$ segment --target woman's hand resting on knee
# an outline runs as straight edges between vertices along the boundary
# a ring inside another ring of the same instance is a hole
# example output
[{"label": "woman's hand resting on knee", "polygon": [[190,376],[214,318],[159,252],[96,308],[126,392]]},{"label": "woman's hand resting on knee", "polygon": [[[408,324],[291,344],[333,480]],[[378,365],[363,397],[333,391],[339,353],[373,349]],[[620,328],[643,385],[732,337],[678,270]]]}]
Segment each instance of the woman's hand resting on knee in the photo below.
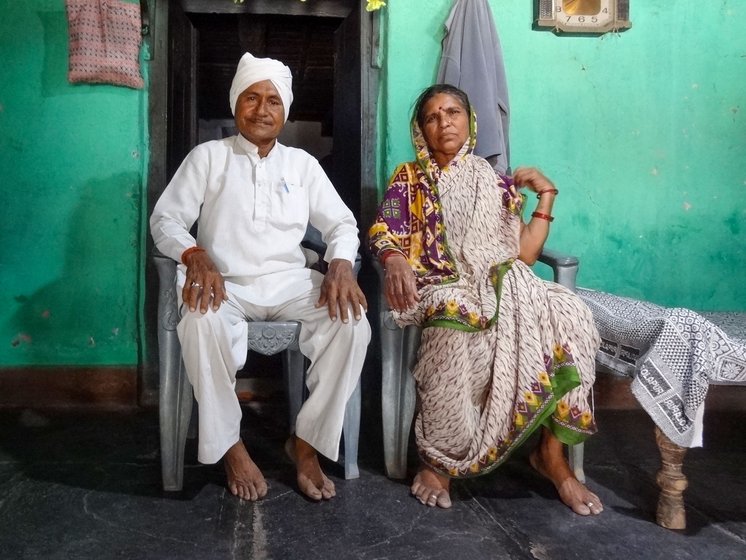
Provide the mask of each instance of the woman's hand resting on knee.
[{"label": "woman's hand resting on knee", "polygon": [[387,258],[385,262],[385,276],[384,285],[385,295],[390,308],[399,312],[403,312],[415,306],[420,299],[417,289],[414,273],[404,256],[400,255],[394,255]]}]

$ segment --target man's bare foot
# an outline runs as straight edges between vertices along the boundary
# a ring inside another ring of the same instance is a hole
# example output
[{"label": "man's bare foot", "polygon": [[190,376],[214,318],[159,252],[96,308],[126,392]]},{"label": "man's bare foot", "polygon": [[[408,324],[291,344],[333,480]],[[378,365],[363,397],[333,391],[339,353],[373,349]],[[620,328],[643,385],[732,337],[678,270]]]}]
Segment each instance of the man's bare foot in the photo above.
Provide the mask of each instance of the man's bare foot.
[{"label": "man's bare foot", "polygon": [[262,473],[250,457],[246,448],[240,439],[224,455],[223,460],[228,482],[228,487],[233,495],[245,500],[255,501],[266,496],[268,487]]},{"label": "man's bare foot", "polygon": [[448,477],[439,474],[426,466],[422,465],[420,468],[413,481],[411,488],[411,492],[421,503],[432,507],[437,506],[445,509],[450,508],[452,504],[449,493],[450,481]]},{"label": "man's bare foot", "polygon": [[583,516],[600,514],[603,510],[603,504],[597,495],[592,492],[575,477],[564,456],[563,445],[550,431],[544,428],[539,446],[529,455],[530,463],[534,469],[553,483],[558,492],[561,501],[576,513]]},{"label": "man's bare foot", "polygon": [[298,488],[303,494],[316,501],[328,500],[336,495],[335,487],[332,481],[325,476],[320,466],[316,449],[302,439],[293,435],[285,444],[286,452],[296,466]]}]

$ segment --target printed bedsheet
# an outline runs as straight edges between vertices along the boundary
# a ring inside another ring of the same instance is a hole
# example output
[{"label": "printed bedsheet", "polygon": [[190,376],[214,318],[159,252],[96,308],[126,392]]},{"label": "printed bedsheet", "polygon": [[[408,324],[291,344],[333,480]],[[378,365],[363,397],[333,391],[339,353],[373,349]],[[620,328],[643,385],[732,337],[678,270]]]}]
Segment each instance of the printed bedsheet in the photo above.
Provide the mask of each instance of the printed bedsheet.
[{"label": "printed bedsheet", "polygon": [[597,363],[612,372],[633,377],[632,392],[662,431],[675,443],[684,447],[697,447],[702,445],[702,432],[705,398],[710,384],[746,384],[746,313],[699,313],[683,308],[666,308],[651,303],[580,288],[578,294],[590,308],[602,339],[601,348],[597,356]]}]

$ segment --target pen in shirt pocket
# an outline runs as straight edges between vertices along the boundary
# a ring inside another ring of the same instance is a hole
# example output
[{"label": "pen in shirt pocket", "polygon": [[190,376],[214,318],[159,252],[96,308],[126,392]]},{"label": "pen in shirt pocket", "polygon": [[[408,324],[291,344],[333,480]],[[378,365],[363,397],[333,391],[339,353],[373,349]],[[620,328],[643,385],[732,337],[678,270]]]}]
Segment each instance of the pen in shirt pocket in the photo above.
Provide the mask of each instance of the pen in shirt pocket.
[{"label": "pen in shirt pocket", "polygon": [[284,178],[281,178],[281,183],[282,187],[286,193],[290,193],[289,188]]}]

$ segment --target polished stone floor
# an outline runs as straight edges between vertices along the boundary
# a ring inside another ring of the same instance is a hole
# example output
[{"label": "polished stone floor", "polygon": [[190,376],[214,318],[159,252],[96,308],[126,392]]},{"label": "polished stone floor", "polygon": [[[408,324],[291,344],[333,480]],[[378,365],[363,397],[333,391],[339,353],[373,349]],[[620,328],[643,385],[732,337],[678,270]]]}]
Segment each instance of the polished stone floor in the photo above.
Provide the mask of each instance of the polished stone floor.
[{"label": "polished stone floor", "polygon": [[528,468],[524,449],[495,473],[455,484],[453,509],[446,511],[426,508],[409,496],[407,483],[384,477],[378,430],[369,423],[365,425],[360,479],[344,481],[337,465],[326,465],[337,486],[338,496],[328,503],[311,503],[295,492],[293,470],[281,451],[285,429],[272,413],[245,410],[244,434],[271,485],[267,499],[255,504],[238,501],[225,491],[222,467],[197,465],[193,443],[189,445],[184,492],[169,495],[160,490],[157,413],[151,410],[91,412],[0,411],[0,559],[333,559],[537,559],[746,559],[746,412],[710,411],[706,418],[705,448],[690,450],[684,467],[691,484],[687,493],[688,529],[680,533],[663,529],[654,524],[658,459],[650,419],[638,410],[598,410],[600,433],[586,444],[586,470],[590,485],[605,501],[606,512],[595,518],[581,518],[559,503],[551,486]]}]

